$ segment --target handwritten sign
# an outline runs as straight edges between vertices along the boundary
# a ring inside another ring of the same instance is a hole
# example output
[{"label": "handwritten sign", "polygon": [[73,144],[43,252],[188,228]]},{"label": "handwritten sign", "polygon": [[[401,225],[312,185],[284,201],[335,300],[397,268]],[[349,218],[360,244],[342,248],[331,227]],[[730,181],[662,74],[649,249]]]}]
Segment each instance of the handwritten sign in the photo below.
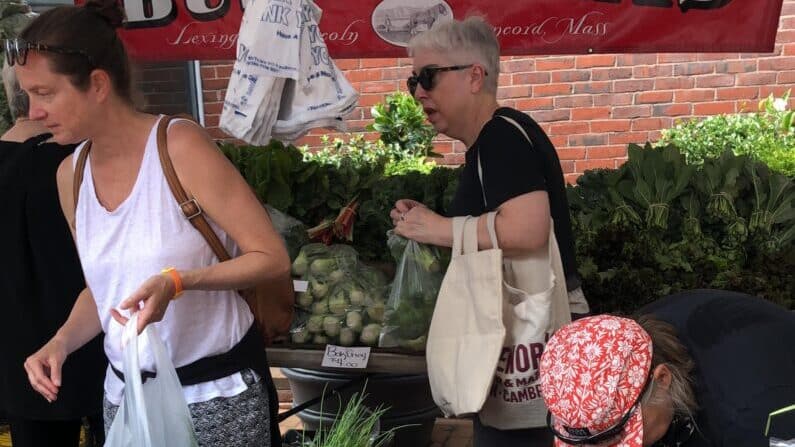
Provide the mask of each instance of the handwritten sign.
[{"label": "handwritten sign", "polygon": [[371,349],[368,347],[344,347],[333,345],[327,345],[321,366],[326,367],[356,369],[362,369],[366,368],[368,363]]}]

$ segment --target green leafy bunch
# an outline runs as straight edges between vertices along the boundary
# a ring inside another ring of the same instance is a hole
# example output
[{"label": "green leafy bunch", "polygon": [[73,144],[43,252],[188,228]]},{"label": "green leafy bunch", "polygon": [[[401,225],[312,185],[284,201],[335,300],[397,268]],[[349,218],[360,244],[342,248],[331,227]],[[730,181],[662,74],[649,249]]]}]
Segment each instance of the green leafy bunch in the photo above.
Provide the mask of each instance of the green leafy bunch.
[{"label": "green leafy bunch", "polygon": [[384,103],[379,103],[371,108],[371,114],[374,122],[368,126],[368,130],[380,132],[380,140],[387,146],[393,146],[396,154],[403,158],[437,156],[432,152],[433,146],[432,141],[437,132],[427,122],[422,106],[410,95],[401,92],[397,92],[388,96]]},{"label": "green leafy bunch", "polygon": [[628,162],[618,169],[588,171],[567,191],[580,273],[583,279],[585,293],[596,312],[613,311],[631,312],[653,299],[676,291],[699,288],[721,288],[740,291],[766,298],[789,308],[795,307],[791,291],[795,289],[795,187],[791,178],[768,169],[765,164],[746,156],[737,156],[728,150],[718,157],[705,159],[701,166],[687,165],[674,147],[654,148],[648,144],[644,147],[630,146]]},{"label": "green leafy bunch", "polygon": [[674,143],[685,155],[689,164],[702,164],[706,159],[718,157],[726,150],[730,150],[737,155],[746,155],[764,162],[774,171],[782,173],[791,177],[795,176],[795,133],[793,129],[793,117],[795,112],[789,109],[789,91],[782,98],[771,95],[760,101],[757,112],[710,116],[703,119],[693,119],[678,124],[673,128],[662,131],[662,136],[656,145],[663,146]]}]

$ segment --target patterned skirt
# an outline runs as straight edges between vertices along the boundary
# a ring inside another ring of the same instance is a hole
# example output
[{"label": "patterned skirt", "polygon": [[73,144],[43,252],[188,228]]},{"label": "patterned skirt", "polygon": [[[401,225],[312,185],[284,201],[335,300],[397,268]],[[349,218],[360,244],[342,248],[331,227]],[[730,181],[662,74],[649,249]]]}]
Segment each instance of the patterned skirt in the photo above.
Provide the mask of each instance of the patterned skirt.
[{"label": "patterned skirt", "polygon": [[[205,447],[271,447],[271,424],[269,412],[269,397],[267,387],[258,375],[249,369],[241,371],[244,381],[248,386],[247,390],[238,395],[226,398],[221,397],[188,405],[194,425],[199,446]],[[107,433],[119,407],[104,399],[103,410],[105,429]]]}]

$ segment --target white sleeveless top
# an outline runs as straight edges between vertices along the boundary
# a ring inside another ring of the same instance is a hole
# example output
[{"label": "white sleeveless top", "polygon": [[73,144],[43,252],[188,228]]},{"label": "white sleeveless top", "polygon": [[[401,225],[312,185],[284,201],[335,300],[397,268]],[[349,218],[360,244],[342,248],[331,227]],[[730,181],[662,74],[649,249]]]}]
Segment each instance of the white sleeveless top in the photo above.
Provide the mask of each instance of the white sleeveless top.
[{"label": "white sleeveless top", "polygon": [[[76,244],[87,284],[93,293],[105,337],[104,348],[110,364],[122,371],[121,335],[123,328],[109,313],[151,276],[159,274],[163,268],[172,266],[179,270],[188,270],[213,265],[219,261],[202,236],[184,216],[166,181],[158,156],[156,124],[150,132],[138,176],[129,196],[113,211],[106,210],[97,199],[90,163],[86,163],[75,214]],[[203,358],[226,352],[240,341],[253,322],[253,316],[245,302],[236,291],[209,291],[189,290],[169,305],[162,321],[155,324],[176,368]],[[183,387],[188,404],[206,401],[216,397],[232,397],[248,389],[239,372],[214,381]],[[113,404],[120,405],[125,384],[108,368],[104,386],[106,397]],[[154,371],[154,364],[148,345],[139,344],[139,357],[142,370]],[[209,222],[232,256],[239,253],[238,247],[219,226]],[[79,146],[73,157],[75,163],[85,143]]]}]

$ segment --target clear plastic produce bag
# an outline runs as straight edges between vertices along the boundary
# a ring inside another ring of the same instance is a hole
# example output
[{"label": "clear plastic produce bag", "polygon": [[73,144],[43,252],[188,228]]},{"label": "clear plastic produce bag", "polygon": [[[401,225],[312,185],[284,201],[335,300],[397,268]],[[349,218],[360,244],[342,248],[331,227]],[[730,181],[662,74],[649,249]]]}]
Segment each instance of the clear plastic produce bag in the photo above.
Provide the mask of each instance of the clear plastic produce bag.
[{"label": "clear plastic produce bag", "polygon": [[[123,371],[125,378],[124,398],[108,432],[105,447],[129,447],[198,446],[194,428],[186,401],[174,367],[164,344],[160,338],[155,327],[149,324],[140,335],[136,334],[138,313],[135,313],[125,326],[123,334]],[[148,379],[144,384],[142,380],[138,354],[139,341],[145,340],[152,351],[156,369],[156,377]]]},{"label": "clear plastic produce bag", "polygon": [[384,324],[379,341],[379,347],[399,347],[419,351],[425,349],[429,327],[443,275],[438,252],[436,248],[397,236],[391,231],[387,233],[390,250],[398,263],[394,281],[391,287],[386,307]]},{"label": "clear plastic produce bag", "polygon": [[360,263],[355,249],[346,245],[336,245],[310,244],[303,247],[298,257],[293,263],[293,273],[301,275],[308,283],[307,291],[298,293],[296,304],[301,312],[299,318],[291,331],[291,342],[295,344],[305,344],[320,345],[328,344],[377,346],[382,326],[386,304],[385,295],[386,281],[383,274],[375,269]]}]

